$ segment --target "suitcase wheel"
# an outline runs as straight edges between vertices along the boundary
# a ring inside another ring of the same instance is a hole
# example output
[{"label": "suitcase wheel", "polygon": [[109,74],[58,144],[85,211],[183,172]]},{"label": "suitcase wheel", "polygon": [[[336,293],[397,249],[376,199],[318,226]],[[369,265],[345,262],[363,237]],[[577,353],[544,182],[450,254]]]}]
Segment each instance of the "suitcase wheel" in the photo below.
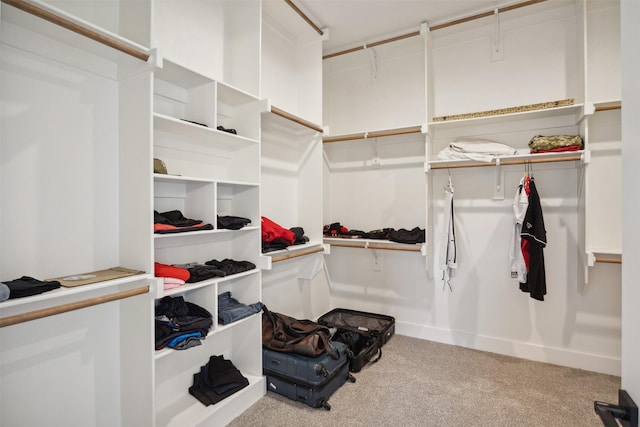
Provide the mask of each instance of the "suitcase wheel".
[{"label": "suitcase wheel", "polygon": [[326,399],[322,399],[317,403],[319,403],[318,407],[322,407],[327,410],[331,410],[331,406]]},{"label": "suitcase wheel", "polygon": [[347,378],[349,382],[354,383],[356,382],[356,377],[354,376],[350,373],[349,373]]}]

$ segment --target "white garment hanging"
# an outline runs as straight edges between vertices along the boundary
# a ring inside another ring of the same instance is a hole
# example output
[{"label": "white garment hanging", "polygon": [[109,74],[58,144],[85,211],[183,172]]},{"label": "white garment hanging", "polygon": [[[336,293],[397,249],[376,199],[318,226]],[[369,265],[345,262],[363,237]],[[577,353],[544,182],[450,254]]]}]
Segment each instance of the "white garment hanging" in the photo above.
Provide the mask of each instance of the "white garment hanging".
[{"label": "white garment hanging", "polygon": [[523,223],[528,207],[528,196],[524,187],[526,175],[520,181],[515,194],[513,203],[514,221],[512,232],[512,239],[509,255],[511,273],[511,277],[515,279],[517,278],[520,283],[527,283],[527,268],[522,251],[521,242],[521,232]]},{"label": "white garment hanging", "polygon": [[439,263],[440,268],[443,272],[443,288],[446,283],[452,291],[450,282],[451,274],[451,269],[457,268],[456,257],[456,245],[454,221],[454,215],[453,198],[454,190],[450,176],[448,180],[448,185],[444,187],[445,194],[442,234]]}]

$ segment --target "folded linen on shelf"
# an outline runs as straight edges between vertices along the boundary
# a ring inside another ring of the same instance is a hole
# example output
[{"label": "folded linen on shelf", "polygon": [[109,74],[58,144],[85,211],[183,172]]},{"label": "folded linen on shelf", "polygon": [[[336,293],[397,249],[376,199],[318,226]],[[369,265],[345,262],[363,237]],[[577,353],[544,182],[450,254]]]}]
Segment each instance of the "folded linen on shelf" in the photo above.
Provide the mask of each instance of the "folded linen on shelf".
[{"label": "folded linen on shelf", "polygon": [[513,155],[517,154],[517,149],[508,145],[485,139],[473,138],[458,138],[444,149],[439,152],[438,159],[443,160],[471,160],[476,161],[491,162],[497,157]]}]

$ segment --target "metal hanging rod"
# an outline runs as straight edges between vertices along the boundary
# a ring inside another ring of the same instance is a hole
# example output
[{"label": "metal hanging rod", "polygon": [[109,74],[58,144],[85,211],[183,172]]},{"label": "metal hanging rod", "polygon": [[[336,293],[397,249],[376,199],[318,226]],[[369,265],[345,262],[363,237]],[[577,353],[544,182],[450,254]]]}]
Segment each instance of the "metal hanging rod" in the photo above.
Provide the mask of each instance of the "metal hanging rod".
[{"label": "metal hanging rod", "polygon": [[330,143],[337,142],[360,139],[366,139],[382,137],[399,135],[415,133],[422,133],[422,126],[413,126],[415,127],[402,128],[378,131],[369,132],[346,135],[342,135],[333,137],[329,137],[323,138],[323,143]]},{"label": "metal hanging rod", "polygon": [[149,58],[148,54],[125,43],[109,35],[98,32],[79,23],[58,15],[42,7],[24,0],[0,0],[7,4],[64,28],[129,55],[146,62]]},{"label": "metal hanging rod", "polygon": [[306,22],[320,35],[324,35],[324,32],[314,23],[301,10],[290,0],[285,0],[286,3]]},{"label": "metal hanging rod", "polygon": [[318,125],[300,118],[285,111],[271,105],[270,110],[271,112],[279,116],[307,127],[320,133],[323,133],[323,129]]},{"label": "metal hanging rod", "polygon": [[70,303],[60,305],[48,308],[36,310],[7,317],[0,319],[0,328],[30,321],[72,311],[97,305],[147,293],[149,292],[149,286],[145,286],[129,290],[122,291],[107,295]]},{"label": "metal hanging rod", "polygon": [[[500,166],[542,163],[567,162],[568,161],[580,161],[582,158],[581,154],[572,156],[553,158],[539,158],[504,160],[500,160],[499,164]],[[450,163],[438,164],[434,164],[430,165],[430,169],[447,169],[460,168],[479,167],[496,166],[496,161],[490,162],[479,162],[467,164]]]},{"label": "metal hanging rod", "polygon": [[[323,56],[323,59],[327,59],[365,49],[369,47],[373,47],[384,44],[420,35],[420,31],[416,31],[406,34],[378,41],[371,43],[367,43],[362,46],[352,48],[329,54]],[[429,31],[434,31],[485,17],[494,16],[495,10],[489,11],[451,21],[429,27]],[[512,10],[542,2],[547,0],[531,0],[503,7],[498,9],[498,13],[506,12]]]},{"label": "metal hanging rod", "polygon": [[286,254],[272,257],[272,263],[278,262],[303,256],[324,251],[324,247],[318,247],[305,250],[301,251],[293,252]]}]

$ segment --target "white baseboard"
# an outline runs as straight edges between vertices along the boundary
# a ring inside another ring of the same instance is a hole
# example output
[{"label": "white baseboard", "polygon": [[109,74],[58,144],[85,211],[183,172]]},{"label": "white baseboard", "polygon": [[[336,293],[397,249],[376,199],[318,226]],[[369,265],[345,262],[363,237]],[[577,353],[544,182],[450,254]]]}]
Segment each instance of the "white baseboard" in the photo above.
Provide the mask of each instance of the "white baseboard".
[{"label": "white baseboard", "polygon": [[395,333],[412,337],[484,351],[491,352],[524,359],[580,369],[617,376],[621,376],[621,360],[617,358],[580,352],[559,348],[547,347],[525,342],[512,341],[494,337],[474,334],[466,332],[396,321]]}]

